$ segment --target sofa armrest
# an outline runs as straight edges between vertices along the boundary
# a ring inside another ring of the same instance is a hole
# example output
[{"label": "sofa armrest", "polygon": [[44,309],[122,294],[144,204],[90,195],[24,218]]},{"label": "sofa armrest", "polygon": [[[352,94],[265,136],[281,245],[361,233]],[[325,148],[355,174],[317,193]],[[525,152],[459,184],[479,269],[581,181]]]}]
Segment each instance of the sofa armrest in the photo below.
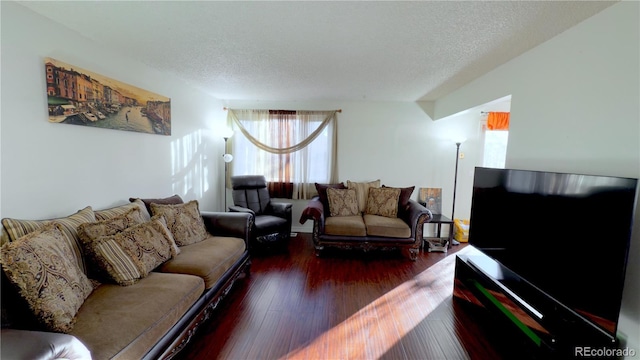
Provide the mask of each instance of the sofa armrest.
[{"label": "sofa armrest", "polygon": [[250,233],[255,218],[252,214],[245,212],[214,212],[200,211],[208,232],[213,235],[220,236],[228,236],[242,238],[248,246],[249,243]]},{"label": "sofa armrest", "polygon": [[403,219],[409,226],[411,230],[411,235],[415,240],[416,236],[421,238],[423,231],[423,225],[429,222],[432,218],[432,213],[425,207],[414,200],[410,198],[407,210],[404,213]]},{"label": "sofa armrest", "polygon": [[90,352],[84,344],[74,336],[60,333],[22,330],[8,329],[1,329],[2,349],[2,358],[11,359],[49,359],[90,360],[91,356]]},{"label": "sofa armrest", "polygon": [[324,207],[320,199],[316,196],[310,200],[305,208],[302,212],[299,222],[303,225],[307,220],[311,220],[317,222],[321,231],[323,231],[324,227],[324,222],[325,218],[324,211]]}]

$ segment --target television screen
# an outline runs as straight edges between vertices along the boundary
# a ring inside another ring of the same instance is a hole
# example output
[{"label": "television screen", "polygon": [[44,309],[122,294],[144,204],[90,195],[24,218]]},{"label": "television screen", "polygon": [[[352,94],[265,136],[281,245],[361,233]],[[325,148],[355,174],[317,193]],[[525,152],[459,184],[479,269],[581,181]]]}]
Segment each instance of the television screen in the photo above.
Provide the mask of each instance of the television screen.
[{"label": "television screen", "polygon": [[615,336],[620,308],[638,181],[628,178],[507,169],[479,168],[475,170],[469,234],[469,243],[511,270],[546,294],[609,334]]}]

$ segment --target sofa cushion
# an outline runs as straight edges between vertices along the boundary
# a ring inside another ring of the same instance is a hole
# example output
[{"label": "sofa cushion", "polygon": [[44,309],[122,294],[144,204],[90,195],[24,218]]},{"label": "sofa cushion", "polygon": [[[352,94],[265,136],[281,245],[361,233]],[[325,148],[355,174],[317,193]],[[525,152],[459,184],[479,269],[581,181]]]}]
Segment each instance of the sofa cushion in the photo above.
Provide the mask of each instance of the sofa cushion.
[{"label": "sofa cushion", "polygon": [[366,209],[366,205],[368,198],[369,188],[380,188],[380,180],[378,180],[367,182],[357,182],[347,181],[347,188],[351,189],[355,189],[358,200],[358,205],[360,213],[364,213]]},{"label": "sofa cushion", "polygon": [[55,223],[51,223],[12,242],[5,244],[1,250],[2,267],[9,281],[17,287],[21,296],[25,299],[36,316],[50,331],[59,332],[68,332],[72,329],[76,313],[86,298],[93,291],[93,286],[75,260],[67,235],[63,231],[62,225]]},{"label": "sofa cushion", "polygon": [[398,211],[398,203],[401,190],[397,188],[369,188],[369,194],[366,206],[365,214],[377,215],[382,216],[396,218]]},{"label": "sofa cushion", "polygon": [[205,282],[205,288],[210,289],[220,278],[237,260],[241,258],[245,250],[245,243],[243,239],[232,237],[209,236],[208,238],[200,242],[189,245],[183,246],[179,255],[161,265],[157,270],[166,273],[174,273],[189,274],[201,277]]},{"label": "sofa cushion", "polygon": [[168,227],[172,234],[178,246],[183,246],[192,244],[203,240],[208,237],[204,222],[199,212],[198,203],[196,199],[184,204],[169,204],[167,205],[155,203],[151,203],[152,215],[164,215]]},{"label": "sofa cushion", "polygon": [[366,226],[366,235],[373,236],[401,238],[411,238],[411,229],[401,218],[393,218],[375,215],[366,214],[362,217]]},{"label": "sofa cushion", "polygon": [[85,274],[87,273],[87,267],[83,256],[82,249],[77,233],[77,227],[83,223],[90,222],[95,222],[96,218],[94,212],[91,207],[87,207],[71,215],[61,218],[42,220],[22,220],[7,218],[2,219],[2,223],[4,228],[3,237],[6,233],[7,238],[4,241],[14,241],[27,234],[41,228],[50,222],[54,221],[62,225],[62,229],[72,250],[72,257]]},{"label": "sofa cushion", "polygon": [[325,218],[326,217],[330,216],[329,203],[328,204],[327,190],[328,188],[343,189],[347,189],[343,182],[335,184],[323,184],[315,183],[315,186],[318,193],[318,197],[323,206]]},{"label": "sofa cushion", "polygon": [[175,194],[174,195],[166,198],[130,198],[129,200],[132,202],[141,201],[144,205],[150,215],[152,212],[151,207],[151,203],[164,204],[164,205],[177,204],[183,204],[184,202],[182,198],[179,195]]},{"label": "sofa cushion", "polygon": [[106,220],[123,214],[134,208],[139,208],[144,221],[149,221],[151,216],[145,205],[142,201],[138,199],[129,204],[125,204],[110,208],[95,211],[96,220]]},{"label": "sofa cushion", "polygon": [[356,216],[350,216],[328,217],[325,221],[325,234],[328,235],[355,236],[366,236],[367,234],[365,224],[362,216],[358,215]]},{"label": "sofa cushion", "polygon": [[79,339],[89,348],[94,359],[140,359],[149,351],[164,334],[168,332],[201,296],[204,290],[204,281],[199,277],[180,274],[168,274],[152,272],[145,278],[133,285],[124,287],[113,284],[104,284],[95,289],[78,311],[76,324],[71,333]]},{"label": "sofa cushion", "polygon": [[327,190],[327,194],[330,212],[330,216],[349,216],[360,215],[358,207],[358,203],[355,189],[337,189],[329,188]]}]

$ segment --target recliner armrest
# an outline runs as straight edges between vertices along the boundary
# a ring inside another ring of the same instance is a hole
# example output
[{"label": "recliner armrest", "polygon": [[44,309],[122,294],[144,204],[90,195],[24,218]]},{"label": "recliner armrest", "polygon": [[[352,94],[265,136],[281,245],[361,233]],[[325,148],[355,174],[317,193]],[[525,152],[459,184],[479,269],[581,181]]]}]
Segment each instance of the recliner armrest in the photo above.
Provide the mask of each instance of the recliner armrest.
[{"label": "recliner armrest", "polygon": [[2,357],[8,359],[58,359],[81,360],[91,360],[91,353],[82,342],[72,335],[59,333],[9,329],[2,329],[0,334],[2,339]]},{"label": "recliner armrest", "polygon": [[292,204],[290,203],[276,202],[271,201],[270,204],[272,212],[272,214],[279,217],[286,218],[290,220],[291,216],[292,208]]},{"label": "recliner armrest", "polygon": [[251,209],[239,206],[233,205],[234,206],[229,206],[229,211],[234,212],[240,212],[249,213],[255,216],[255,212],[252,210]]},{"label": "recliner armrest", "polygon": [[252,227],[255,219],[254,215],[246,212],[211,212],[201,211],[201,215],[203,219],[208,232],[213,235],[222,236],[228,236],[242,238],[248,246],[249,243],[250,233]]}]

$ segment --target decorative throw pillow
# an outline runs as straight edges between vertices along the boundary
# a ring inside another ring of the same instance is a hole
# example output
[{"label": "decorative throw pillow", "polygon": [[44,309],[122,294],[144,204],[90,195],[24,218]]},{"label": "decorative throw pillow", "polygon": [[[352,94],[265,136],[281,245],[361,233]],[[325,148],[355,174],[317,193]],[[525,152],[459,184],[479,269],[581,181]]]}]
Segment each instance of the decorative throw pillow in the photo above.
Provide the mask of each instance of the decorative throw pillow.
[{"label": "decorative throw pillow", "polygon": [[84,251],[87,257],[91,260],[89,263],[89,274],[92,278],[105,279],[111,279],[119,283],[125,282],[132,283],[128,279],[133,276],[131,271],[126,269],[127,264],[124,264],[125,269],[121,270],[111,265],[112,260],[122,256],[114,247],[114,242],[103,241],[97,242],[101,237],[114,235],[132,226],[143,223],[146,221],[143,217],[142,212],[147,210],[134,205],[125,213],[103,220],[92,223],[81,224],[77,230]]},{"label": "decorative throw pillow", "polygon": [[368,194],[370,188],[380,188],[380,179],[374,181],[368,182],[357,182],[347,181],[347,188],[356,190],[356,194],[358,199],[358,206],[360,212],[365,212],[367,206]]},{"label": "decorative throw pillow", "polygon": [[97,221],[103,220],[107,220],[112,218],[123,214],[134,208],[139,208],[141,212],[142,217],[145,222],[150,220],[151,216],[149,211],[141,200],[138,199],[130,203],[106,209],[99,210],[95,211],[95,216]]},{"label": "decorative throw pillow", "polygon": [[133,260],[138,266],[140,273],[145,276],[154,269],[166,261],[177,255],[175,248],[175,243],[172,234],[168,229],[164,218],[161,214],[153,217],[150,221],[145,223],[136,225],[114,235],[112,235],[114,239]]},{"label": "decorative throw pillow", "polygon": [[77,311],[92,291],[93,286],[75,260],[70,241],[64,232],[63,226],[57,223],[49,223],[39,229],[3,246],[0,251],[1,255],[2,267],[9,281],[17,287],[21,296],[25,299],[36,316],[45,326],[49,331],[68,333],[73,327]]},{"label": "decorative throw pillow", "polygon": [[101,220],[93,223],[89,223],[81,224],[77,229],[78,236],[83,244],[83,246],[92,242],[103,236],[110,236],[122,231],[131,226],[146,222],[145,221],[141,213],[141,209],[137,207],[133,207],[124,213],[105,220]]},{"label": "decorative throw pillow", "polygon": [[164,205],[168,205],[183,204],[184,202],[182,198],[176,194],[166,198],[159,198],[155,199],[151,198],[146,199],[138,198],[129,198],[130,201],[133,202],[137,200],[142,202],[145,206],[150,215],[152,214],[151,203],[155,203]]},{"label": "decorative throw pillow", "polygon": [[398,188],[370,188],[367,203],[367,207],[365,213],[373,215],[376,215],[393,218],[397,217],[398,209],[398,203],[401,190]]},{"label": "decorative throw pillow", "polygon": [[19,238],[27,234],[37,230],[54,221],[62,226],[62,230],[65,234],[70,246],[72,250],[72,257],[77,263],[80,268],[86,273],[87,267],[82,252],[82,247],[76,230],[79,225],[89,222],[95,222],[96,218],[94,212],[91,207],[87,207],[74,214],[61,218],[42,220],[22,220],[6,218],[1,220],[4,227],[3,236],[6,234],[9,241],[15,241]]},{"label": "decorative throw pillow", "polygon": [[330,211],[330,216],[351,216],[360,215],[355,189],[340,189],[328,188],[327,193]]},{"label": "decorative throw pillow", "polygon": [[[409,201],[412,194],[415,188],[415,186],[409,186],[411,187],[399,188],[402,191],[400,192],[399,201],[398,205],[399,205],[398,211],[407,209],[409,205]],[[381,186],[384,188],[393,188],[395,187],[390,187],[383,185]]]},{"label": "decorative throw pillow", "polygon": [[139,268],[141,267],[115,240],[114,235],[102,237],[96,240],[91,243],[91,256],[93,261],[99,272],[112,281],[123,286],[135,284],[140,279],[144,277]]},{"label": "decorative throw pillow", "polygon": [[183,246],[199,242],[207,238],[208,234],[198,208],[198,203],[196,199],[184,204],[165,205],[156,203],[151,203],[152,215],[164,215],[166,220],[167,226],[173,235],[175,241],[178,246]]},{"label": "decorative throw pillow", "polygon": [[327,190],[328,188],[343,189],[347,189],[343,182],[336,184],[323,184],[315,183],[316,191],[317,189],[319,199],[323,205],[325,217],[330,216],[329,203],[328,204]]},{"label": "decorative throw pillow", "polygon": [[176,255],[175,244],[162,216],[152,218],[149,222],[135,225],[109,236],[102,236],[91,243],[93,253],[97,264],[115,283],[122,285],[130,285],[135,283],[161,264]]}]

